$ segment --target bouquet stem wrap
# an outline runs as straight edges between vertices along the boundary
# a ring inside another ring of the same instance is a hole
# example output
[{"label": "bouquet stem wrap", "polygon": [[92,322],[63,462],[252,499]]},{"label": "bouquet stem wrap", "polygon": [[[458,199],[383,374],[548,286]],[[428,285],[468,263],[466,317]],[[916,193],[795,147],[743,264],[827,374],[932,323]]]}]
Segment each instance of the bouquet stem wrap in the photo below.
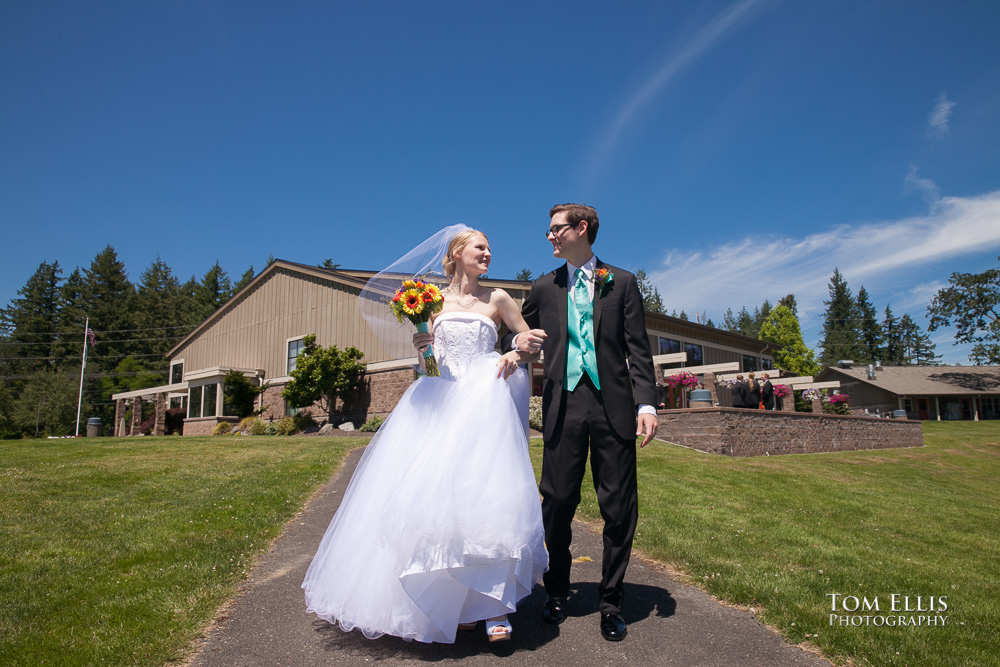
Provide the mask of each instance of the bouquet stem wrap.
[{"label": "bouquet stem wrap", "polygon": [[[429,345],[423,354],[426,370],[426,375],[432,377],[440,377],[440,371],[433,353],[433,347]],[[425,333],[429,333],[429,322],[425,321],[416,323],[416,328],[418,332]]]}]

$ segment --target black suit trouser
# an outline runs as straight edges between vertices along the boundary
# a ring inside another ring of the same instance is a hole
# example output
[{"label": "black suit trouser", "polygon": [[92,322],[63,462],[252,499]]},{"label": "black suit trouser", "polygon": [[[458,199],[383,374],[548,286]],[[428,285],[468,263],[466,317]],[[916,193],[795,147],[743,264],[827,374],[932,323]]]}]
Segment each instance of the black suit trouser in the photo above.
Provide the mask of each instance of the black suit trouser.
[{"label": "black suit trouser", "polygon": [[566,596],[570,587],[572,520],[580,500],[580,492],[589,451],[595,491],[604,522],[602,576],[598,591],[601,612],[620,612],[623,604],[624,575],[629,562],[638,516],[638,500],[636,474],[636,447],[634,438],[623,439],[616,435],[608,420],[600,393],[586,375],[573,392],[569,392],[562,398],[565,410],[552,438],[545,442],[540,489],[542,497],[542,514],[549,557],[549,569],[543,577],[547,593],[554,596]]}]

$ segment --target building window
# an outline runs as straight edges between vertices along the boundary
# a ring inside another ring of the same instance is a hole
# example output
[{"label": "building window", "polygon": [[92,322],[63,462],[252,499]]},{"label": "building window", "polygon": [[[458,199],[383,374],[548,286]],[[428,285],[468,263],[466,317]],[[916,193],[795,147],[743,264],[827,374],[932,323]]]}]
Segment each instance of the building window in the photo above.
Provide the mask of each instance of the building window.
[{"label": "building window", "polygon": [[203,404],[202,415],[205,417],[214,417],[217,413],[217,404],[218,384],[210,384],[204,386],[203,393]]},{"label": "building window", "polygon": [[176,408],[186,408],[187,402],[187,396],[171,396],[169,403],[169,408],[173,409]]},{"label": "building window", "polygon": [[171,364],[170,371],[170,384],[177,384],[183,382],[184,364],[183,360],[180,360]]},{"label": "building window", "polygon": [[913,412],[912,403],[911,398],[903,398],[903,408],[907,413]]},{"label": "building window", "polygon": [[188,415],[189,418],[196,418],[201,417],[202,385],[189,388]]},{"label": "building window", "polygon": [[290,403],[287,400],[285,403],[286,408],[285,413],[286,416],[293,416],[299,414],[303,408],[292,407]]},{"label": "building window", "polygon": [[297,356],[301,353],[304,348],[304,343],[302,338],[290,340],[287,345],[287,373],[291,373],[296,367]]},{"label": "building window", "polygon": [[685,351],[687,355],[687,364],[689,365],[698,366],[703,365],[703,355],[702,346],[700,345],[689,343],[685,343]]},{"label": "building window", "polygon": [[761,366],[762,370],[773,370],[773,360],[765,358],[761,358]]},{"label": "building window", "polygon": [[663,337],[658,337],[659,345],[659,354],[661,355],[679,353],[681,350],[680,341]]},{"label": "building window", "polygon": [[757,360],[757,358],[753,356],[744,354],[742,357],[742,370],[744,373],[751,372],[755,372],[759,370]]},{"label": "building window", "polygon": [[980,399],[983,413],[980,417],[982,419],[1000,419],[1000,398],[994,397],[984,397]]}]

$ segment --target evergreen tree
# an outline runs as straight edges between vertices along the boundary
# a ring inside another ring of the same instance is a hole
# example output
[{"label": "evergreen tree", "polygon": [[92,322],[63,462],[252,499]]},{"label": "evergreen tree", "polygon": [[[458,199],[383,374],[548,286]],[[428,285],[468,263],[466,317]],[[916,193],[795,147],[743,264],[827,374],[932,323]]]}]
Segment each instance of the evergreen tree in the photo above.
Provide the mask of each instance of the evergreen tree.
[{"label": "evergreen tree", "polygon": [[736,328],[734,332],[757,339],[758,332],[758,328],[753,318],[744,305],[741,309],[736,319]]},{"label": "evergreen tree", "polygon": [[778,301],[777,305],[781,305],[785,306],[790,309],[793,314],[797,317],[797,306],[796,299],[794,294],[788,294]]},{"label": "evergreen tree", "polygon": [[[158,255],[155,261],[150,264],[142,274],[136,297],[137,307],[137,328],[141,330],[136,337],[141,341],[137,348],[142,355],[164,355],[187,329],[176,329],[184,324],[184,298],[181,291],[181,286],[171,269]],[[164,357],[144,356],[140,358],[146,368],[167,369],[167,361]]]},{"label": "evergreen tree", "polygon": [[533,278],[531,270],[527,268],[522,268],[516,275],[514,279],[518,281],[529,282],[533,280]]},{"label": "evergreen tree", "polygon": [[16,373],[26,373],[50,367],[58,351],[55,343],[60,343],[60,336],[54,334],[60,331],[60,316],[61,296],[59,287],[61,272],[58,261],[51,263],[43,261],[34,273],[17,293],[18,297],[12,300],[9,306],[2,311],[2,324],[8,335],[8,344],[14,356],[22,360],[13,365],[11,370]]},{"label": "evergreen tree", "polygon": [[332,258],[327,258],[322,261],[318,266],[319,268],[332,269],[337,269],[342,265],[339,263],[334,263]]},{"label": "evergreen tree", "polygon": [[862,284],[856,298],[856,313],[855,318],[859,334],[859,339],[861,353],[855,361],[860,364],[868,364],[880,360],[880,351],[882,344],[882,334],[881,327],[877,319],[877,313],[874,306],[871,302],[867,291]]},{"label": "evergreen tree", "polygon": [[60,338],[62,342],[58,347],[58,355],[61,361],[60,366],[64,368],[71,365],[78,366],[83,341],[86,318],[86,287],[82,271],[77,267],[66,279],[60,288],[60,296],[61,304],[58,320],[58,331],[64,332]]},{"label": "evergreen tree", "polygon": [[644,269],[639,269],[635,273],[644,309],[651,312],[664,314],[664,307],[661,295],[656,287],[652,285]]},{"label": "evergreen tree", "polygon": [[687,321],[689,321],[689,317],[683,309],[677,317],[682,320]]},{"label": "evergreen tree", "polygon": [[110,371],[120,361],[121,355],[134,353],[134,345],[129,341],[136,327],[135,288],[129,280],[123,263],[119,261],[116,251],[108,244],[104,250],[97,254],[89,267],[84,272],[84,302],[91,329],[98,333],[97,339],[98,345],[89,354],[88,368],[92,364],[101,370]]},{"label": "evergreen tree", "polygon": [[827,307],[824,318],[823,335],[820,345],[822,349],[819,361],[822,366],[835,365],[838,360],[856,360],[861,354],[858,332],[853,327],[856,314],[855,300],[843,276],[836,267],[829,283],[829,300],[824,302]]},{"label": "evergreen tree", "polygon": [[232,292],[234,295],[241,290],[252,281],[255,276],[253,264],[242,275],[238,281],[232,286]]},{"label": "evergreen tree", "polygon": [[937,360],[940,356],[935,354],[935,345],[931,340],[928,334],[924,333],[920,327],[908,314],[904,314],[899,320],[899,327],[903,344],[904,365],[932,366],[938,364]]},{"label": "evergreen tree", "polygon": [[726,312],[724,316],[722,325],[723,329],[730,332],[734,332],[738,331],[738,326],[736,318],[733,314],[731,308],[727,308]]},{"label": "evergreen tree", "polygon": [[779,368],[801,376],[817,375],[821,367],[816,363],[814,351],[807,347],[804,342],[798,319],[789,307],[783,305],[779,305],[770,311],[767,318],[762,322],[759,339],[782,345],[782,349],[774,351],[774,357],[775,365]]},{"label": "evergreen tree", "polygon": [[897,366],[905,364],[905,355],[903,338],[899,320],[893,315],[890,307],[887,303],[884,313],[884,318],[881,325],[882,339],[882,345],[880,349],[880,361],[887,366]]},{"label": "evergreen tree", "polygon": [[195,289],[195,310],[198,315],[197,319],[199,323],[207,318],[228,300],[231,295],[231,283],[227,274],[217,260],[214,265],[207,271]]}]

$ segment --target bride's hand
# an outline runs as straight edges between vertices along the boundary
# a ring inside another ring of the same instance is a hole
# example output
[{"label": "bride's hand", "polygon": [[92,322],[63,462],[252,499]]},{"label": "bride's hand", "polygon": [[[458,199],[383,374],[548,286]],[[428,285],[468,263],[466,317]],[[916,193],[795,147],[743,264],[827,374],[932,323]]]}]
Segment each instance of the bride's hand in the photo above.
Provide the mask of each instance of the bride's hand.
[{"label": "bride's hand", "polygon": [[430,346],[433,344],[433,334],[429,332],[427,333],[418,332],[413,335],[413,345],[422,353]]},{"label": "bride's hand", "polygon": [[518,360],[519,356],[516,352],[508,352],[500,357],[497,362],[497,369],[498,367],[497,378],[502,377],[506,379],[518,369]]}]

